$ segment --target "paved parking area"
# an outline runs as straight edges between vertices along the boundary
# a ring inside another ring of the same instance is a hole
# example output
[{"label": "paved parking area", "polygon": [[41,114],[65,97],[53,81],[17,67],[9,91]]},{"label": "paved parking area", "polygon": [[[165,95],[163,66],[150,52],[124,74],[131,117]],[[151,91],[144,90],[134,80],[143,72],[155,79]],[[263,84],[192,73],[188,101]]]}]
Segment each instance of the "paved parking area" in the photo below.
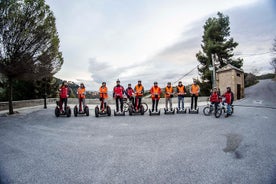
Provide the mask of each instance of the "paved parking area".
[{"label": "paved parking area", "polygon": [[[217,119],[213,116],[208,117],[204,116],[201,107],[200,114],[184,114],[153,116],[147,114],[143,116],[107,117],[96,118],[93,113],[88,117],[65,117],[55,118],[54,113],[54,107],[27,112],[8,117],[0,117],[0,183],[245,183],[276,183],[276,137],[275,108],[260,108],[236,106],[233,117]],[[247,98],[237,104],[254,104],[254,95]],[[263,105],[276,106],[271,100],[260,96]],[[265,82],[258,85],[265,85],[271,82]]]}]

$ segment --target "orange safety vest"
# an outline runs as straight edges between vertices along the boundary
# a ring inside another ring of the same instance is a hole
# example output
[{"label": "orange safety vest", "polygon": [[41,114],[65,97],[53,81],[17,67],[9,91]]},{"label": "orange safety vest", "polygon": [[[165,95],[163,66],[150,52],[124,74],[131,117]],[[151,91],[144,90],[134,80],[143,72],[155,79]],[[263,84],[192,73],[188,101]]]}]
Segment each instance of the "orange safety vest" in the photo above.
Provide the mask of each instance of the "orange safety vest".
[{"label": "orange safety vest", "polygon": [[177,86],[178,92],[179,93],[184,94],[185,92],[185,86],[183,85],[181,86]]},{"label": "orange safety vest", "polygon": [[141,84],[140,86],[136,85],[135,87],[135,91],[137,96],[143,96],[142,90],[143,92],[143,87]]},{"label": "orange safety vest", "polygon": [[108,88],[106,87],[100,87],[99,90],[100,94],[100,98],[104,98],[104,99],[108,98],[108,93],[107,95]]},{"label": "orange safety vest", "polygon": [[195,84],[192,84],[191,89],[191,93],[196,95],[197,97],[198,95],[199,89],[200,89],[199,85]]},{"label": "orange safety vest", "polygon": [[153,99],[155,98],[155,94],[158,94],[158,100],[160,98],[161,90],[161,88],[159,87],[155,87],[153,86],[150,91],[152,96],[152,100]]},{"label": "orange safety vest", "polygon": [[78,98],[85,98],[85,88],[81,88],[79,87],[77,91],[78,95]]},{"label": "orange safety vest", "polygon": [[167,86],[166,86],[165,91],[165,96],[166,98],[170,98],[172,94],[170,93],[173,93],[173,89],[172,85],[170,88]]}]

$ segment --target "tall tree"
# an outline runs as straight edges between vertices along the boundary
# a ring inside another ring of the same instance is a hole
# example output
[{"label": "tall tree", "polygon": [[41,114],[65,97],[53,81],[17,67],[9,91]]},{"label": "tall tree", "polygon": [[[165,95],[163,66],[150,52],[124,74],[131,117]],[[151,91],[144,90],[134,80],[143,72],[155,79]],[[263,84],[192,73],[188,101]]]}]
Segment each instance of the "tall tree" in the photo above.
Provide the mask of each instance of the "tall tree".
[{"label": "tall tree", "polygon": [[59,50],[59,40],[56,28],[54,16],[48,5],[46,5],[44,0],[1,0],[0,3],[0,72],[8,80],[9,106],[9,113],[13,115],[12,96],[12,84],[15,79],[26,80],[37,80],[54,75],[58,71],[59,71],[63,63],[62,53]]},{"label": "tall tree", "polygon": [[209,88],[211,88],[212,76],[212,71],[209,70],[209,67],[212,66],[212,60],[215,60],[214,64],[216,70],[228,64],[230,64],[238,68],[241,68],[243,64],[243,59],[239,58],[235,59],[232,57],[234,56],[233,51],[238,45],[230,35],[230,24],[229,17],[222,14],[222,13],[218,12],[216,17],[208,18],[203,27],[204,31],[202,38],[202,43],[201,45],[202,51],[197,52],[196,57],[200,64],[198,70],[200,74],[203,81],[209,83]]}]

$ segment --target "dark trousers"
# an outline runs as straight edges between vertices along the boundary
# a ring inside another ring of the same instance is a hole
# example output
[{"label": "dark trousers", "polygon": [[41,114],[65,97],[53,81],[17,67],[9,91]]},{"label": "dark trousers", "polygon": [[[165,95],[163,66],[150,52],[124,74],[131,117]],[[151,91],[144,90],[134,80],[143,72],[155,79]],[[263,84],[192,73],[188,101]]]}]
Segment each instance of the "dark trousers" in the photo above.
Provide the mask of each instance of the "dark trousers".
[{"label": "dark trousers", "polygon": [[193,109],[193,103],[194,105],[194,109],[197,109],[197,104],[198,96],[197,96],[193,94],[191,97],[191,109]]},{"label": "dark trousers", "polygon": [[[152,99],[152,111],[154,111],[154,109],[157,111],[158,111],[158,105],[159,99]],[[155,108],[154,108],[154,107],[155,107]]]},{"label": "dark trousers", "polygon": [[123,98],[119,97],[116,97],[116,110],[118,113],[119,109],[119,101],[120,103],[120,109],[122,113],[123,111]]},{"label": "dark trousers", "polygon": [[213,104],[215,108],[216,109],[214,109],[216,113],[217,109],[217,108],[219,104],[219,102],[214,102],[210,103]]},{"label": "dark trousers", "polygon": [[59,107],[60,105],[60,110],[62,110],[62,106],[64,102],[64,113],[66,111],[67,103],[67,98],[60,98],[60,102]]},{"label": "dark trousers", "polygon": [[129,97],[129,103],[130,101],[133,106],[135,105],[134,102],[134,97]]},{"label": "dark trousers", "polygon": [[[141,100],[142,98],[141,97],[137,97],[135,100],[135,109],[136,107],[140,108],[141,104]],[[138,103],[138,104],[137,105],[137,103]]]}]

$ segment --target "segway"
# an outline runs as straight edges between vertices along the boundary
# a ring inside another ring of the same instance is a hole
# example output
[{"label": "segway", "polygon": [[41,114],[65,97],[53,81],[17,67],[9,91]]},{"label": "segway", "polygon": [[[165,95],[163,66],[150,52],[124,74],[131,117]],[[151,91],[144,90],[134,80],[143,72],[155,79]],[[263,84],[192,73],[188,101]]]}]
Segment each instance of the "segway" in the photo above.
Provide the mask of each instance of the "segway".
[{"label": "segway", "polygon": [[169,109],[164,108],[164,114],[175,114],[175,109],[171,108],[172,109],[168,108]]},{"label": "segway", "polygon": [[74,116],[76,117],[79,115],[77,114],[89,116],[89,108],[86,104],[83,111],[82,108],[82,106],[81,101],[79,107],[80,107],[78,110],[78,105],[75,105],[74,110]]},{"label": "segway", "polygon": [[199,108],[197,107],[198,108],[194,109],[189,108],[188,112],[190,113],[188,114],[198,114],[199,112]]},{"label": "segway", "polygon": [[61,110],[64,108],[60,109],[59,103],[62,103],[60,101],[56,101],[57,107],[56,105],[55,112],[55,116],[57,117],[61,116],[65,116],[70,117],[71,115],[71,108],[68,106],[66,106],[66,110],[65,111]]},{"label": "segway", "polygon": [[140,104],[140,108],[138,108],[138,98],[136,95],[135,100],[136,107],[135,107],[131,104],[129,108],[129,114],[130,116],[138,114],[143,115],[144,115],[144,108],[142,104]]},{"label": "segway", "polygon": [[[156,111],[151,111],[153,110],[149,109],[149,113],[150,117],[152,115],[160,115],[160,110],[159,108],[157,112],[157,108]],[[156,104],[158,97],[155,97],[155,104]]]},{"label": "segway", "polygon": [[186,114],[187,112],[187,108],[183,109],[180,108],[179,110],[179,108],[175,108],[177,114]]},{"label": "segway", "polygon": [[[125,116],[125,111],[124,110],[120,111],[118,111],[114,110],[114,116]],[[120,103],[120,105],[124,105],[122,104]]]},{"label": "segway", "polygon": [[102,108],[99,108],[98,104],[95,108],[95,115],[96,117],[103,116],[111,116],[111,109],[109,105],[108,104],[105,108],[104,100],[103,98],[99,99],[101,100],[101,104],[100,107]]}]

